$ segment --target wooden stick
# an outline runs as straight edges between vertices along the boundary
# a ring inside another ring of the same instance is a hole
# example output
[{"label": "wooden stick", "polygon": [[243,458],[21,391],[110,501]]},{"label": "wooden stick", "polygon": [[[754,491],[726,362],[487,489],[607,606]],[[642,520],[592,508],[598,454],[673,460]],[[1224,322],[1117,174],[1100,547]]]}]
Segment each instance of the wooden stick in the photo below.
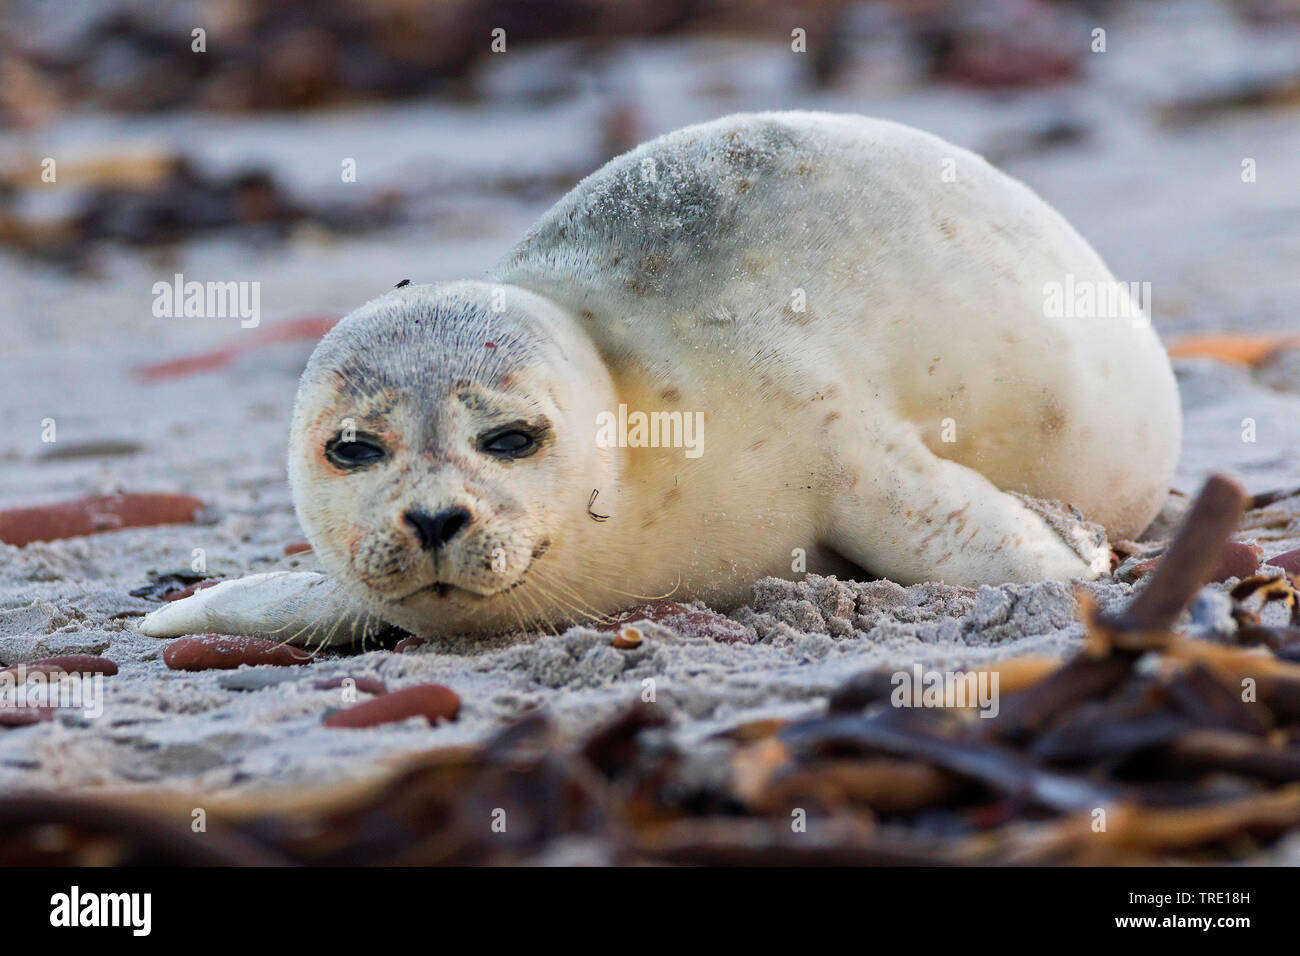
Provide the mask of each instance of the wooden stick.
[{"label": "wooden stick", "polygon": [[1241,520],[1247,499],[1244,488],[1236,481],[1223,475],[1212,475],[1199,492],[1174,540],[1152,574],[1149,584],[1117,615],[1100,615],[1099,623],[1119,632],[1168,630],[1201,586],[1209,581],[1217,567],[1223,547]]}]

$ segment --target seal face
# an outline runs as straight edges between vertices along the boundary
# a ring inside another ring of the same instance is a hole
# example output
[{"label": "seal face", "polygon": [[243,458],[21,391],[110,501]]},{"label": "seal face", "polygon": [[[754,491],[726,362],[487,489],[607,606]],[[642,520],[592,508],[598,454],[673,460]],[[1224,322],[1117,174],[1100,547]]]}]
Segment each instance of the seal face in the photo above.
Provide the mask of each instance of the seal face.
[{"label": "seal face", "polygon": [[589,441],[587,430],[568,427],[569,419],[585,407],[600,369],[572,365],[543,323],[554,308],[521,291],[511,296],[513,306],[493,312],[490,289],[470,282],[438,288],[405,286],[353,313],[323,340],[304,373],[296,407],[290,453],[290,480],[299,517],[327,570],[385,620],[419,631],[427,619],[460,620],[465,631],[484,626],[483,605],[492,604],[487,619],[498,625],[526,623],[538,615],[527,603],[508,599],[553,547],[560,554],[569,542],[558,508],[581,505],[584,485],[609,473],[608,457]]},{"label": "seal face", "polygon": [[1094,577],[1106,570],[1107,550],[1098,529],[1069,525],[1079,515],[1121,538],[1139,534],[1164,499],[1179,447],[1180,411],[1169,362],[1148,323],[1131,314],[1075,317],[1045,307],[1045,290],[1056,284],[1116,285],[1097,254],[1034,193],[962,149],[898,124],[823,113],[738,115],[666,135],[610,162],[566,195],[483,281],[401,286],[351,314],[324,338],[304,373],[296,405],[288,466],[299,518],[327,571],[363,610],[419,634],[501,630],[587,620],[655,595],[736,605],[758,577],[816,571],[965,584]]}]

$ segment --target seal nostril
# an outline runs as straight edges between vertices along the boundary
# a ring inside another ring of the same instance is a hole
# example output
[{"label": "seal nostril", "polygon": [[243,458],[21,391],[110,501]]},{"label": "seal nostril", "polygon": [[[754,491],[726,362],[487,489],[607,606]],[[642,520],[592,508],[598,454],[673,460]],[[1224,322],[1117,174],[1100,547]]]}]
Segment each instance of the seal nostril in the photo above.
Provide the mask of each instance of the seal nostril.
[{"label": "seal nostril", "polygon": [[440,522],[439,534],[440,542],[445,544],[470,523],[471,515],[469,511],[462,507],[456,507],[440,512],[434,519]]},{"label": "seal nostril", "polygon": [[444,509],[433,515],[418,509],[410,509],[404,513],[403,520],[414,529],[424,550],[435,550],[445,545],[472,521],[472,515],[465,507],[456,506]]}]

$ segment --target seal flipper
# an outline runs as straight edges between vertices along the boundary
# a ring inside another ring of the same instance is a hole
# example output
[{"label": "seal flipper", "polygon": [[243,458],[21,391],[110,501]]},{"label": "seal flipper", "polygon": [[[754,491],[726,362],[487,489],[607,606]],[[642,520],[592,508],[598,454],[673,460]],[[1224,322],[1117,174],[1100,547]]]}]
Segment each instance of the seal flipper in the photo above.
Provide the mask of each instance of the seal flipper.
[{"label": "seal flipper", "polygon": [[1051,580],[1092,580],[1109,569],[1109,551],[1104,536],[1084,542],[1082,533],[1067,544],[1061,533],[1014,495],[1003,492],[976,471],[932,454],[909,424],[897,424],[886,434],[874,434],[869,442],[837,443],[841,464],[859,477],[851,493],[838,493],[829,504],[824,544],[871,571],[901,584],[937,581],[966,586]]},{"label": "seal flipper", "polygon": [[138,628],[144,635],[161,638],[210,633],[256,636],[302,646],[318,647],[350,644],[366,636],[374,636],[388,626],[361,608],[336,582],[317,572],[272,572],[251,575],[204,589],[146,615]]}]

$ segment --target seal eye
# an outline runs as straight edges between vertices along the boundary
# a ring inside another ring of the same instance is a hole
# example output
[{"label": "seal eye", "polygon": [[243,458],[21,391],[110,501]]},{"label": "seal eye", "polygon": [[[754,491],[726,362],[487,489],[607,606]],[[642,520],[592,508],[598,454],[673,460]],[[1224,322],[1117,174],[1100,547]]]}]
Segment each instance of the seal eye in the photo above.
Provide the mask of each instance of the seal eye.
[{"label": "seal eye", "polygon": [[387,454],[385,449],[377,443],[363,438],[346,441],[337,436],[325,445],[325,456],[336,466],[346,469],[356,469],[371,466],[383,460]]},{"label": "seal eye", "polygon": [[539,446],[535,436],[516,427],[512,427],[486,434],[479,439],[478,447],[481,452],[503,458],[512,459],[526,457],[534,453]]}]

